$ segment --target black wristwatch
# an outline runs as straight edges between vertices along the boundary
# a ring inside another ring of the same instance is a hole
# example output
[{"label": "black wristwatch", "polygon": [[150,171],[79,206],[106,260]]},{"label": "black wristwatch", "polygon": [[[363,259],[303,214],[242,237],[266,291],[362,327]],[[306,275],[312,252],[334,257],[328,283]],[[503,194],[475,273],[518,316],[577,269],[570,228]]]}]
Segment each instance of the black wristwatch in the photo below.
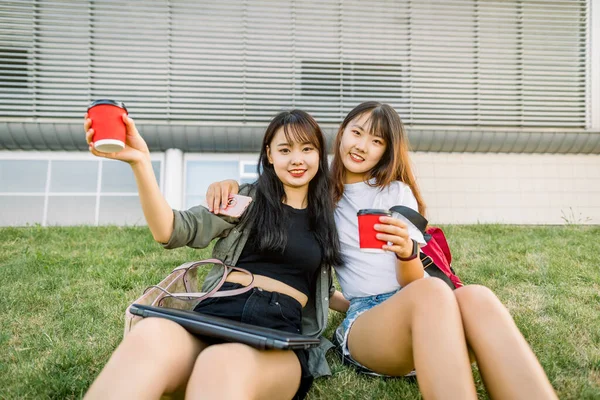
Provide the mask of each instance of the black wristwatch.
[{"label": "black wristwatch", "polygon": [[405,258],[401,257],[400,258],[396,252],[396,257],[401,261],[409,261],[414,259],[417,258],[419,252],[418,243],[413,239],[411,239],[413,244],[412,252],[410,256]]}]

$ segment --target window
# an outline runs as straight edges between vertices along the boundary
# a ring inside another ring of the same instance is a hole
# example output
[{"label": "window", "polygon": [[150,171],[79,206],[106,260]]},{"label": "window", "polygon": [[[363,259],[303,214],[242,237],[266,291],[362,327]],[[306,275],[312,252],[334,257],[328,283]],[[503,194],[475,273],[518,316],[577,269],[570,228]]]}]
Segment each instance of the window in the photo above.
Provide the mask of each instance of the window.
[{"label": "window", "polygon": [[234,179],[238,180],[240,178],[239,167],[239,161],[235,160],[211,160],[204,161],[194,160],[186,161],[185,186],[185,209],[200,204],[205,205],[205,195],[209,185],[214,182],[226,179]]},{"label": "window", "polygon": [[0,214],[0,226],[22,225],[31,224],[43,224],[43,215],[48,167],[49,161],[45,160],[0,160],[0,208],[2,211]]},{"label": "window", "polygon": [[228,154],[224,155],[216,154],[199,154],[189,153],[184,156],[185,171],[184,176],[184,208],[189,208],[196,205],[206,205],[205,200],[205,194],[210,184],[217,181],[228,179],[234,179],[241,183],[251,183],[257,180],[257,163],[258,155],[250,154]]},{"label": "window", "polygon": [[240,178],[239,180],[240,184],[253,183],[258,179],[257,162],[253,161],[252,162],[246,161],[242,161],[240,164]]},{"label": "window", "polygon": [[[0,155],[0,226],[17,226],[30,224],[53,225],[97,225],[102,224],[137,225],[145,223],[132,170],[127,164],[118,161],[99,159],[86,153],[15,153],[7,152]],[[162,154],[152,154],[152,165],[160,188],[162,177]]]}]

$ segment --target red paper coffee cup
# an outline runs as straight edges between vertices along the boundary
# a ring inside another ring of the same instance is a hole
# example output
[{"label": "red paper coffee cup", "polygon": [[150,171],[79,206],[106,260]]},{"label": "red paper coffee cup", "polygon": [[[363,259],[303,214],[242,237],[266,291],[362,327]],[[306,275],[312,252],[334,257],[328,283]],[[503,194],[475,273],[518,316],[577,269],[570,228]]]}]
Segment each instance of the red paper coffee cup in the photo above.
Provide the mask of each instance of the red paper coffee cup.
[{"label": "red paper coffee cup", "polygon": [[88,108],[88,115],[92,122],[91,126],[94,130],[94,134],[92,138],[92,142],[95,149],[101,152],[109,153],[121,151],[125,147],[126,133],[126,126],[122,119],[123,113],[128,113],[124,103],[112,100],[105,99],[101,99],[92,102]]},{"label": "red paper coffee cup", "polygon": [[387,210],[377,209],[360,209],[357,214],[358,218],[359,238],[359,242],[360,250],[364,252],[379,253],[385,252],[382,248],[382,246],[388,243],[376,238],[376,234],[380,233],[374,229],[374,225],[380,223],[379,218],[382,216],[391,216],[391,212]]}]

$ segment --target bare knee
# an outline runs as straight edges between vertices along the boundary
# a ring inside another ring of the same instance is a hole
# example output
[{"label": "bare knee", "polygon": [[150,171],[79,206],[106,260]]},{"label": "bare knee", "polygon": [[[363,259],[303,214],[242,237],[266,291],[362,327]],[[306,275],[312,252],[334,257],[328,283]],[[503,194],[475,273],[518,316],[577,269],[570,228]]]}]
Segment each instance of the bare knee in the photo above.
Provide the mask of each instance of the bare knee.
[{"label": "bare knee", "polygon": [[480,285],[468,285],[455,290],[455,295],[460,309],[463,316],[470,314],[492,313],[506,310],[495,294],[487,287]]},{"label": "bare knee", "polygon": [[196,360],[188,386],[188,392],[219,393],[222,398],[253,398],[253,374],[258,372],[255,351],[246,345],[235,343],[226,343],[210,346],[200,353]]},{"label": "bare knee", "polygon": [[160,318],[146,318],[136,324],[134,328],[125,338],[122,344],[123,347],[135,349],[140,354],[149,354],[167,359],[173,352],[169,350],[169,344],[176,343],[189,335],[181,326],[171,321]]},{"label": "bare knee", "polygon": [[255,353],[249,346],[237,343],[224,343],[210,346],[202,352],[201,352],[196,361],[196,366],[203,368],[207,366],[210,368],[217,367],[227,367],[227,370],[237,369],[240,370],[249,368],[252,369],[252,365],[255,360]]},{"label": "bare knee", "polygon": [[437,278],[424,278],[412,282],[403,289],[401,290],[410,291],[411,297],[418,305],[429,305],[432,303],[443,306],[449,304],[451,305],[457,302],[449,286],[443,281]]},{"label": "bare knee", "polygon": [[[424,278],[412,282],[387,301],[398,302],[398,307],[394,308],[403,313],[407,311],[407,308],[401,306],[403,303],[408,306],[408,310],[412,318],[420,318],[426,316],[429,318],[434,317],[438,313],[442,314],[449,313],[459,315],[458,307],[456,299],[452,291],[447,284],[440,279],[436,278]],[[407,318],[406,314],[402,314],[402,318]]]},{"label": "bare knee", "polygon": [[134,326],[133,330],[125,338],[134,337],[138,340],[151,340],[159,342],[168,337],[179,335],[184,331],[181,326],[169,320],[162,318],[144,318]]},{"label": "bare knee", "polygon": [[464,286],[455,290],[454,293],[460,306],[465,306],[477,304],[491,304],[499,302],[495,294],[488,288],[484,286],[480,285],[467,285],[469,286]]}]

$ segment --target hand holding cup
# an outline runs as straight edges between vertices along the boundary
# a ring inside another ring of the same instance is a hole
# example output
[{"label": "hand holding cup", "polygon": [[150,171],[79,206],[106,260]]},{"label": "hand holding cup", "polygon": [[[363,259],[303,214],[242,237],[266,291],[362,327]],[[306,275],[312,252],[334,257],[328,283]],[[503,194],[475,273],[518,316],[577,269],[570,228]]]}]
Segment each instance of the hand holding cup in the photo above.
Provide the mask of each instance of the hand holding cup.
[{"label": "hand holding cup", "polygon": [[412,254],[413,244],[409,234],[408,227],[405,223],[398,219],[391,216],[382,216],[378,219],[380,223],[374,225],[374,229],[378,232],[376,235],[377,239],[388,242],[382,246],[382,250],[392,251],[396,253],[399,258],[407,258]]},{"label": "hand holding cup", "polygon": [[102,152],[95,148],[94,143],[94,136],[95,132],[92,120],[87,113],[85,116],[84,125],[84,130],[86,133],[86,140],[88,144],[90,152],[96,156],[111,159],[123,161],[133,165],[144,160],[149,160],[150,154],[147,144],[141,136],[138,131],[133,120],[125,112],[120,117],[125,127],[125,139],[123,149],[117,152]]},{"label": "hand holding cup", "polygon": [[364,252],[375,253],[381,253],[387,251],[393,251],[400,257],[408,257],[412,252],[413,243],[410,237],[407,225],[402,221],[394,217],[392,212],[388,210],[376,209],[362,209],[357,212],[359,232],[359,242],[360,250]]}]

